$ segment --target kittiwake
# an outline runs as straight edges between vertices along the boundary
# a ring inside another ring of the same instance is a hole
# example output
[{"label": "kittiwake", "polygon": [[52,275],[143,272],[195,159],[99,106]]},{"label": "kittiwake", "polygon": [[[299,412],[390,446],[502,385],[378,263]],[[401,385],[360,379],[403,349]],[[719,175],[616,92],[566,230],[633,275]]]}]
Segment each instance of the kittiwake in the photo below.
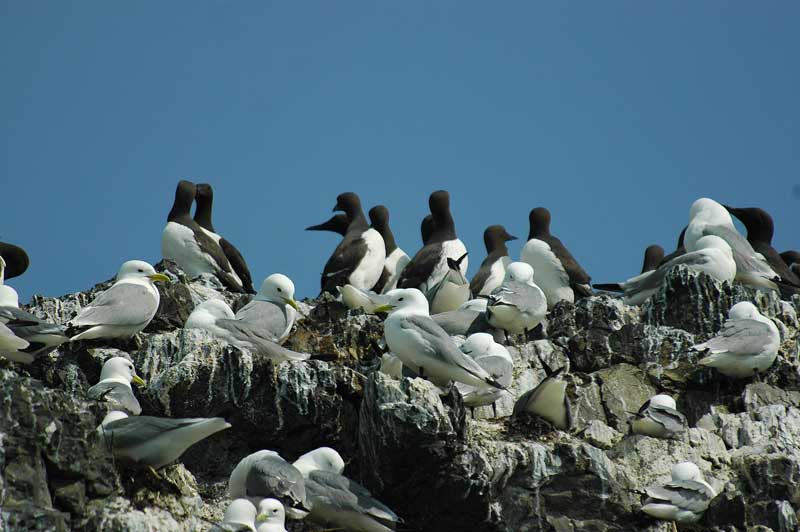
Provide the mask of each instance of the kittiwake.
[{"label": "kittiwake", "polygon": [[486,313],[488,322],[493,326],[505,330],[508,334],[515,335],[532,330],[544,320],[548,307],[547,299],[541,288],[534,283],[535,275],[534,269],[526,262],[514,262],[507,266],[505,279],[503,283],[490,294]]},{"label": "kittiwake", "polygon": [[768,369],[776,359],[780,343],[780,334],[772,320],[761,314],[751,302],[743,301],[732,306],[729,311],[728,318],[717,335],[702,343],[696,345],[691,348],[700,351],[708,350],[707,356],[697,362],[698,364],[716,368],[720,373],[731,377],[744,378],[753,376]]},{"label": "kittiwake", "polygon": [[232,427],[222,418],[184,418],[178,419],[147,416],[128,417],[124,412],[114,411],[106,416],[101,425],[101,429],[106,443],[117,458],[135,463],[141,466],[147,466],[158,469],[175,461],[191,446],[217,432]]},{"label": "kittiwake", "polygon": [[78,315],[69,322],[67,332],[72,341],[96,339],[131,338],[146,327],[155,315],[159,307],[160,295],[154,283],[159,281],[168,282],[169,278],[165,274],[157,273],[150,264],[139,260],[133,260],[123,263],[116,277],[115,283],[79,311]]},{"label": "kittiwake", "polygon": [[210,532],[256,532],[256,521],[257,510],[254,504],[250,500],[243,498],[238,498],[231,501],[224,514],[222,521],[213,526]]},{"label": "kittiwake", "polygon": [[677,410],[675,401],[670,395],[658,394],[646,401],[630,421],[631,428],[634,433],[658,438],[675,439],[680,438],[688,429],[687,418]]},{"label": "kittiwake", "polygon": [[105,361],[102,368],[99,382],[87,390],[88,397],[97,400],[104,400],[129,413],[138,416],[141,412],[141,407],[132,390],[131,381],[138,386],[145,386],[145,381],[138,376],[131,361],[122,357],[113,357]]},{"label": "kittiwake", "polygon": [[[461,351],[472,358],[504,387],[510,386],[513,375],[514,362],[507,349],[502,345],[494,341],[493,335],[486,333],[476,333],[469,336],[460,347]],[[496,402],[504,391],[496,388],[475,388],[469,385],[457,383],[457,387],[462,396],[464,405],[470,408],[474,418],[474,408],[491,404],[494,412],[494,417],[497,417]]]},{"label": "kittiwake", "polygon": [[711,501],[716,495],[715,491],[704,479],[698,467],[693,462],[681,462],[672,467],[672,480],[664,485],[647,487],[646,492],[648,497],[641,511],[657,519],[682,523],[693,523],[699,521]]},{"label": "kittiwake", "polygon": [[501,384],[471,358],[462,353],[448,334],[429,316],[427,299],[418,289],[396,289],[387,293],[388,303],[376,309],[377,312],[388,311],[389,315],[384,323],[384,333],[388,347],[404,364],[420,376],[428,377],[436,384],[443,386],[452,381],[472,385],[478,388],[486,388],[490,387],[503,388]]},{"label": "kittiwake", "polygon": [[286,461],[276,452],[269,450],[261,450],[247,456],[238,463],[231,473],[228,485],[229,496],[236,498],[247,498],[254,502],[269,497],[278,499],[283,503],[290,518],[295,519],[302,519],[307,513],[305,482],[300,472],[291,464]]},{"label": "kittiwake", "polygon": [[286,514],[284,506],[279,500],[272,498],[265,498],[258,502],[258,512],[256,518],[257,532],[286,532],[285,523]]},{"label": "kittiwake", "polygon": [[288,337],[296,320],[298,307],[294,298],[295,288],[294,284],[287,276],[275,272],[264,279],[258,292],[253,299],[236,313],[235,317],[256,327],[262,337],[269,339],[280,344],[284,343]]}]

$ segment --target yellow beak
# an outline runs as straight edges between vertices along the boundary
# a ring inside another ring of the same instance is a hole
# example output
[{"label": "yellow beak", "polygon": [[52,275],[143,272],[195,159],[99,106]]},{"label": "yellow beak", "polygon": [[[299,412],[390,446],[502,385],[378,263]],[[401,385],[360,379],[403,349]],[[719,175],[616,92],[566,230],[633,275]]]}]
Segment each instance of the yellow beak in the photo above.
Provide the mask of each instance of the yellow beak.
[{"label": "yellow beak", "polygon": [[140,387],[142,387],[146,386],[146,382],[140,377],[138,375],[134,375],[132,379],[132,383]]},{"label": "yellow beak", "polygon": [[267,521],[269,516],[267,514],[261,513],[256,516],[256,521],[259,522],[263,522]]},{"label": "yellow beak", "polygon": [[385,304],[377,307],[374,310],[375,313],[384,312],[388,312],[394,309],[396,307],[390,304]]},{"label": "yellow beak", "polygon": [[154,282],[169,282],[170,278],[164,274],[158,273],[147,276],[149,279]]},{"label": "yellow beak", "polygon": [[298,311],[300,310],[297,303],[294,299],[288,298],[283,298],[286,304],[290,305],[292,307],[296,310]]}]

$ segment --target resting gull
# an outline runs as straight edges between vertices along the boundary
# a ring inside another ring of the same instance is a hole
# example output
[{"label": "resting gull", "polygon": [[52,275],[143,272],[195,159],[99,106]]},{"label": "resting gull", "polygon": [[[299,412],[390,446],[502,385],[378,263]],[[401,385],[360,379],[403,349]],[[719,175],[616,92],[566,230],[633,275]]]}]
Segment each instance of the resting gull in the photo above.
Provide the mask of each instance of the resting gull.
[{"label": "resting gull", "polygon": [[144,386],[146,382],[137,375],[132,362],[124,357],[112,357],[105,362],[102,368],[99,382],[90,388],[87,393],[89,398],[109,402],[133,415],[140,415],[141,407],[132,390],[131,381],[138,386]]}]

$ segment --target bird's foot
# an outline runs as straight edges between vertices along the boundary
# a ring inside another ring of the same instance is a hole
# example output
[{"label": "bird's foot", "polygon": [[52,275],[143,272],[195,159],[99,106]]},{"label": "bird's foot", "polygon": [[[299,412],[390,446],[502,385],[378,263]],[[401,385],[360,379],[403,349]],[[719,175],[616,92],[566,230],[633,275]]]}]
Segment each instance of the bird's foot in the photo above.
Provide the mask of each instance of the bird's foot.
[{"label": "bird's foot", "polygon": [[147,470],[157,479],[161,481],[162,480],[164,480],[164,477],[157,472],[152,466],[147,466]]}]

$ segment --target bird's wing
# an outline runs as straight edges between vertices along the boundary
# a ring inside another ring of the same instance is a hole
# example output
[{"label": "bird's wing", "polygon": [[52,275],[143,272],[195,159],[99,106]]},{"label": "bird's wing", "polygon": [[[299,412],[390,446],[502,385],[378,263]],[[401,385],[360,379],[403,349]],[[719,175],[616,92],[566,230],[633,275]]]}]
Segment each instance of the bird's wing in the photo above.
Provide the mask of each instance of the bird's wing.
[{"label": "bird's wing", "polygon": [[415,331],[422,341],[420,346],[427,356],[439,359],[443,362],[460,368],[483,380],[491,379],[490,375],[471,358],[465,355],[458,349],[450,336],[435,322],[429,316],[410,316],[400,320],[401,329]]},{"label": "bird's wing", "polygon": [[318,501],[341,510],[350,511],[368,515],[385,521],[396,522],[400,519],[390,508],[374,498],[367,489],[344,476],[329,471],[313,471],[308,475],[307,484],[308,495],[312,505]]},{"label": "bird's wing", "polygon": [[161,435],[180,428],[189,426],[206,420],[202,418],[190,418],[178,419],[147,416],[132,416],[108,423],[103,428],[106,435],[111,435],[115,448],[126,448],[135,446]]},{"label": "bird's wing", "polygon": [[306,497],[306,487],[305,482],[299,470],[278,455],[267,455],[253,462],[247,474],[246,481],[246,496],[271,497],[289,501],[289,506],[305,505]]},{"label": "bird's wing", "polygon": [[580,265],[577,261],[559,239],[551,235],[537,237],[544,241],[550,246],[551,250],[559,260],[567,273],[571,284],[582,285],[590,283],[591,278]]},{"label": "bird's wing", "polygon": [[541,290],[533,287],[525,283],[521,283],[516,281],[509,281],[494,290],[490,296],[490,305],[497,304],[509,305],[518,308],[521,312],[532,311],[546,307],[546,302],[545,297]]},{"label": "bird's wing", "polygon": [[655,421],[671,432],[681,432],[685,430],[687,426],[687,420],[684,414],[674,409],[660,405],[650,405],[647,411],[648,416]]},{"label": "bird's wing", "polygon": [[106,382],[102,381],[89,388],[88,393],[89,398],[99,400],[103,400],[117,403],[123,409],[127,411],[131,414],[137,416],[141,413],[141,406],[131,389],[123,384],[116,382]]},{"label": "bird's wing", "polygon": [[758,256],[750,243],[737,231],[733,228],[721,224],[717,225],[706,225],[703,229],[702,233],[704,236],[709,235],[719,236],[731,246],[733,254],[737,267],[737,271],[757,272],[769,279],[774,279],[778,277],[763,256]]},{"label": "bird's wing", "polygon": [[427,245],[420,249],[403,269],[397,284],[397,288],[420,288],[421,285],[430,278],[439,263],[443,249],[440,244],[436,243]]},{"label": "bird's wing", "polygon": [[358,231],[349,231],[338,245],[325,265],[322,275],[321,282],[321,287],[323,291],[333,292],[337,286],[342,286],[347,283],[350,275],[359,264],[361,260],[367,253],[367,242],[362,236],[363,232],[359,229]]},{"label": "bird's wing", "polygon": [[725,323],[717,335],[701,345],[709,349],[711,353],[727,352],[732,354],[745,356],[760,352],[764,348],[765,340],[771,333],[770,327],[765,323],[751,319],[729,320]]},{"label": "bird's wing", "polygon": [[253,300],[236,313],[236,319],[252,325],[254,329],[259,331],[259,336],[276,342],[285,331],[288,320],[286,308],[268,301]]},{"label": "bird's wing", "polygon": [[120,283],[111,287],[97,296],[94,300],[81,310],[71,323],[74,326],[114,325],[121,326],[132,326],[141,324],[149,320],[156,313],[158,306],[158,301],[144,285],[132,283]]},{"label": "bird's wing", "polygon": [[243,257],[237,248],[224,238],[220,238],[219,244],[221,248],[228,260],[233,270],[239,277],[246,292],[251,293],[255,293],[252,282],[252,277],[249,269]]},{"label": "bird's wing", "polygon": [[706,484],[691,480],[674,480],[662,486],[649,487],[645,490],[649,496],[659,500],[666,501],[682,509],[698,513],[705,511],[715,494],[709,488]]},{"label": "bird's wing", "polygon": [[240,341],[249,343],[255,351],[274,359],[307,360],[310,356],[309,354],[296,352],[288,349],[275,342],[270,334],[264,331],[256,324],[235,319],[219,319],[215,321],[217,326],[224,329],[230,333],[232,337]]}]

